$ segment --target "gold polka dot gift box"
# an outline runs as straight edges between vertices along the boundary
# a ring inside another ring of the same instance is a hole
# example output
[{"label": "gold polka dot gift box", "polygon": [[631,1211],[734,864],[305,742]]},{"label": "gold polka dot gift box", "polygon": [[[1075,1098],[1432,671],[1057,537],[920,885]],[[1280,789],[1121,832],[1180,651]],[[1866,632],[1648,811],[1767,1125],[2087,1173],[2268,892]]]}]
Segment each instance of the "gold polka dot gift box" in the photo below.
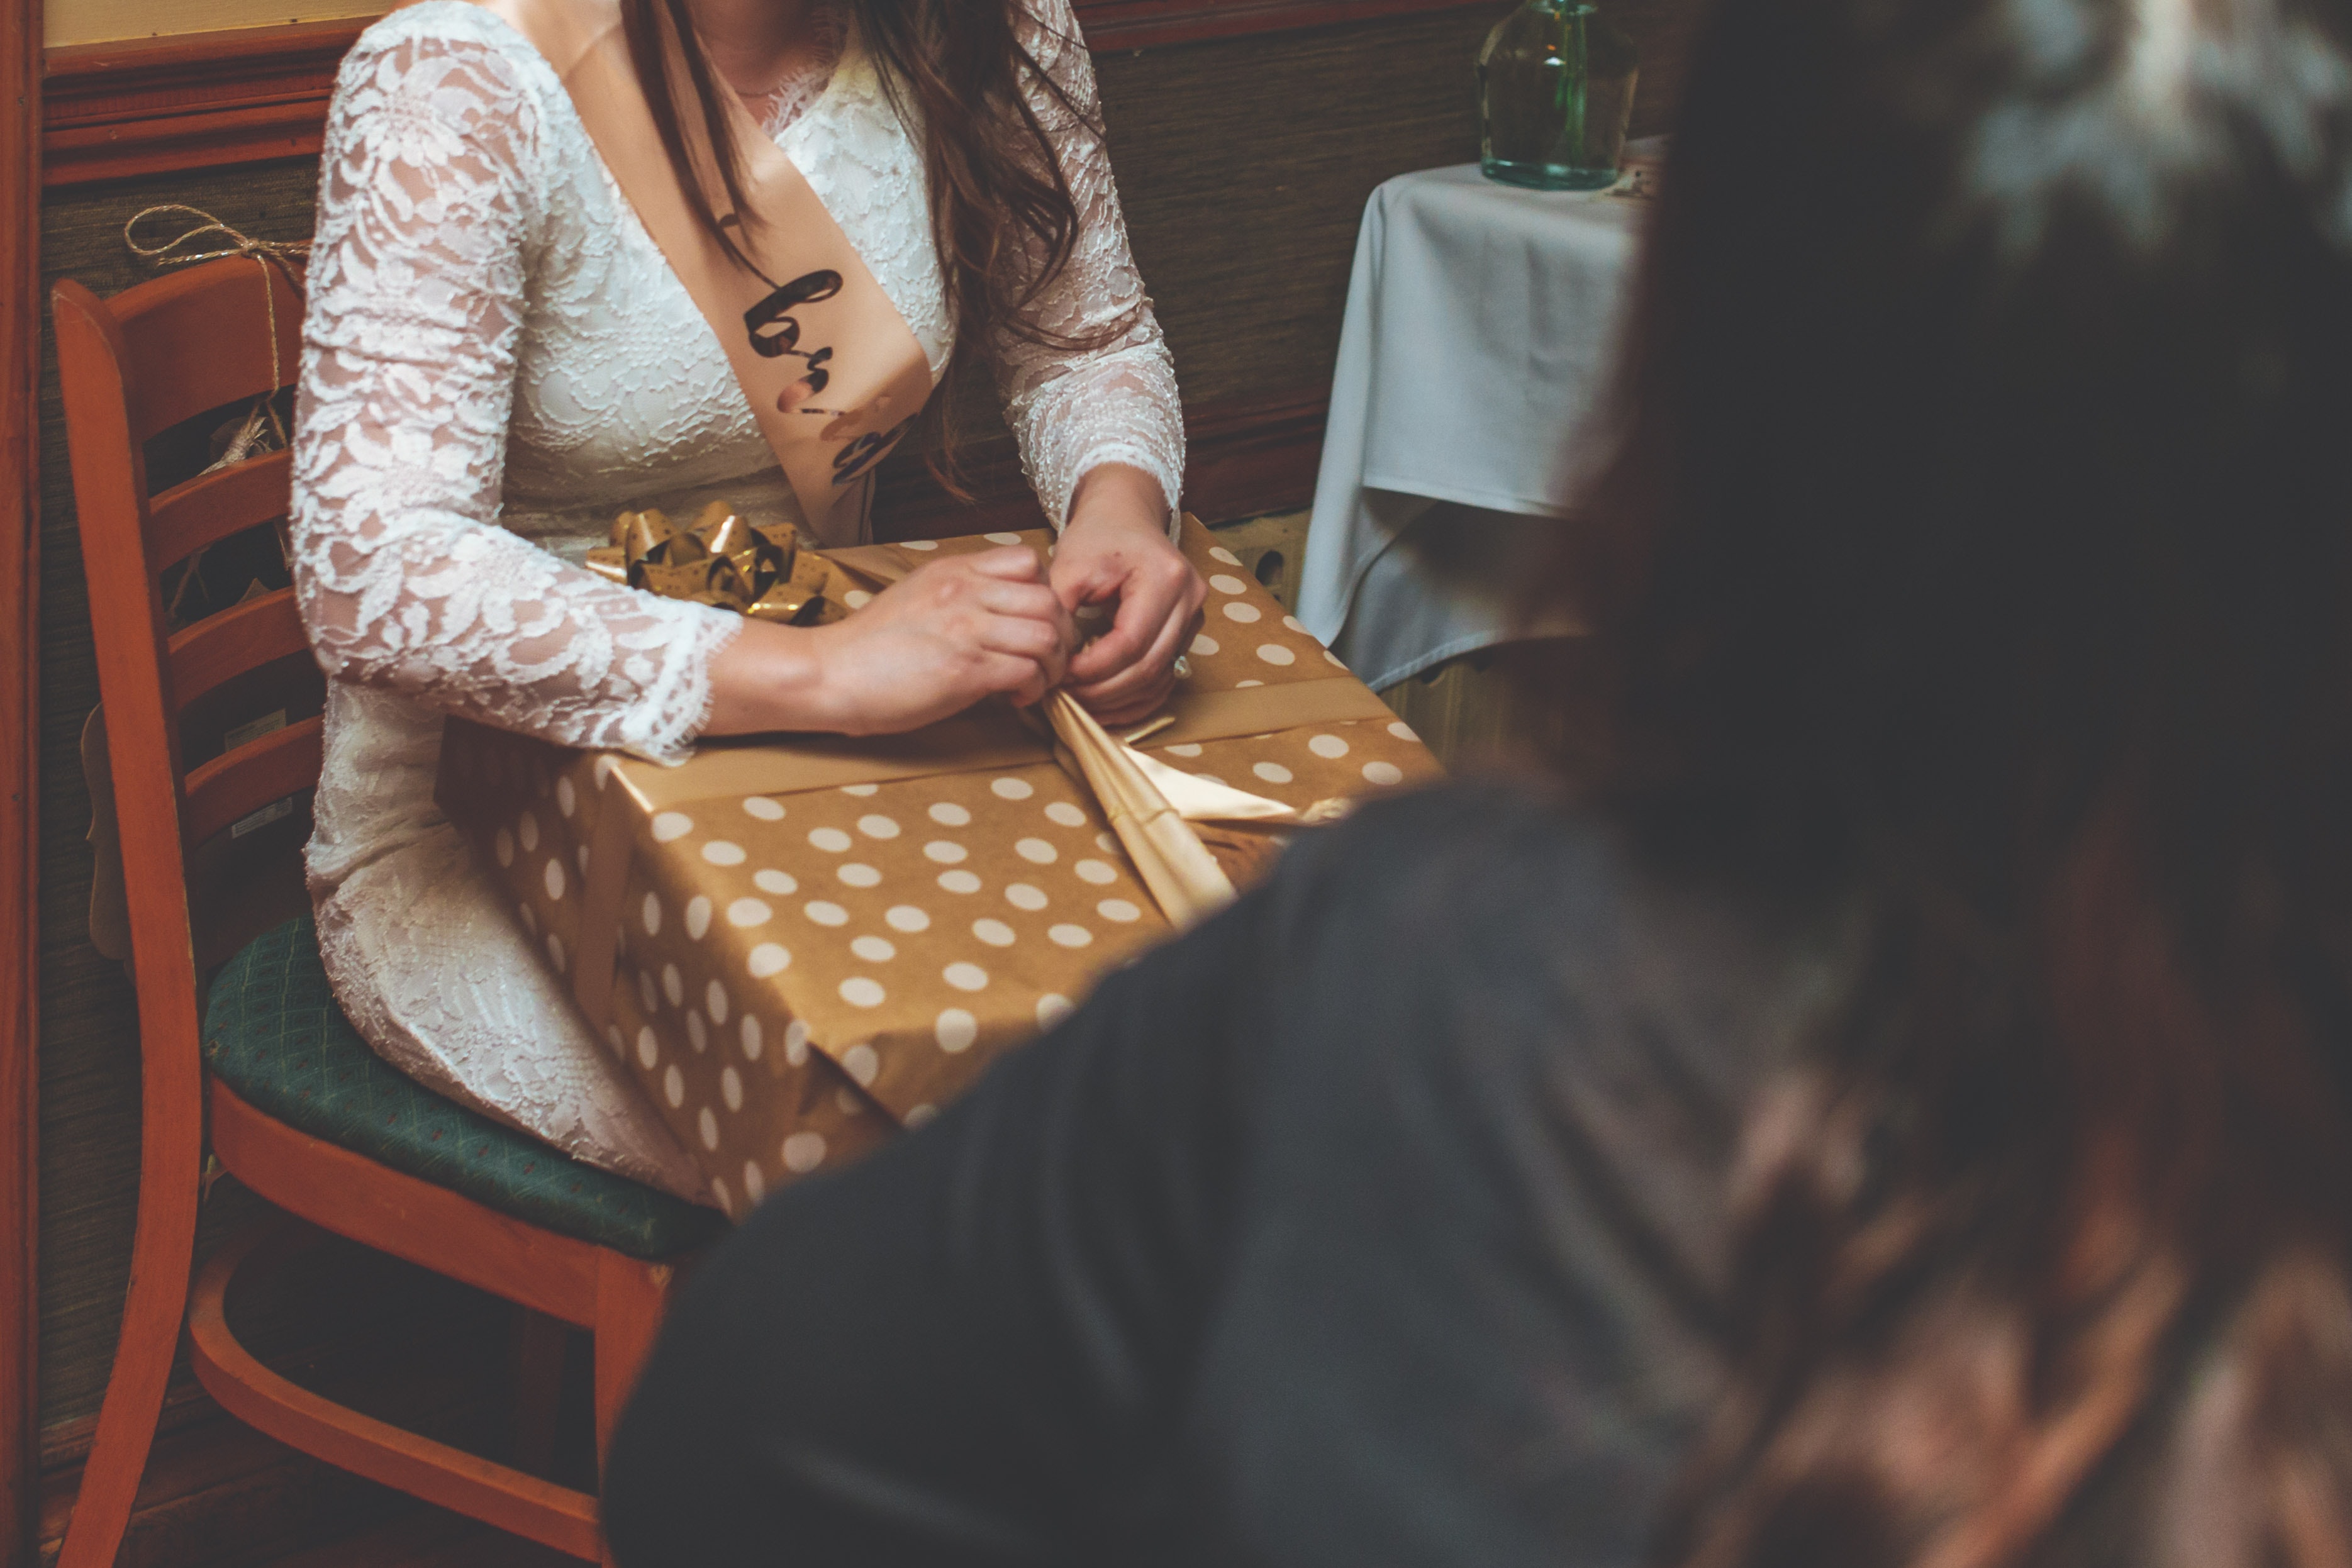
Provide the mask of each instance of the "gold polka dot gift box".
[{"label": "gold polka dot gift box", "polygon": [[[677,768],[558,747],[456,719],[446,725],[436,798],[507,894],[533,945],[708,1174],[719,1205],[738,1215],[783,1180],[850,1157],[931,1114],[989,1062],[1066,1013],[1102,975],[1171,934],[1165,872],[1138,820],[1158,811],[1182,832],[1174,852],[1215,851],[1210,879],[1259,870],[1265,834],[1333,815],[1334,802],[1437,776],[1434,758],[1199,525],[1187,518],[1183,544],[1212,590],[1177,695],[1132,747],[1108,738],[1067,706],[1052,731],[997,703],[907,736],[864,738],[807,736],[707,744]],[[876,588],[939,556],[1016,541],[1048,548],[1039,532],[858,548],[828,559]],[[1199,818],[1229,810],[1248,821],[1174,824],[1169,802]]]}]

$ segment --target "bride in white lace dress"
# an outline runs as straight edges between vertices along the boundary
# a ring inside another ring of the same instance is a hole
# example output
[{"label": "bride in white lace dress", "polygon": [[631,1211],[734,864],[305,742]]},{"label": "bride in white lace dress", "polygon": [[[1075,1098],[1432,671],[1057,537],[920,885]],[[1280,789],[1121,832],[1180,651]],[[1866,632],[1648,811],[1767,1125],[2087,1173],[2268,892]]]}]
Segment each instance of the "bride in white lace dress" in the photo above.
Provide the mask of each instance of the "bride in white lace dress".
[{"label": "bride in white lace dress", "polygon": [[[712,65],[803,172],[920,343],[937,382],[954,352],[992,362],[1033,486],[1063,536],[1046,581],[1024,551],[1001,551],[928,567],[837,626],[809,630],[761,624],[611,584],[578,564],[623,505],[658,505],[678,517],[721,495],[755,518],[799,514],[718,340],[618,190],[546,59],[495,14],[466,0],[422,0],[371,26],[342,65],[326,136],[297,424],[292,535],[297,589],[329,685],[325,758],[309,864],[323,958],[339,1000],[363,1038],[410,1075],[585,1160],[692,1197],[701,1178],[546,975],[431,797],[443,716],[456,713],[557,742],[675,759],[703,734],[908,727],[998,691],[1028,699],[1058,682],[1112,719],[1157,705],[1202,591],[1166,535],[1183,461],[1172,368],[1132,264],[1096,119],[1093,75],[1065,0],[687,0]],[[969,51],[910,89],[868,37],[958,38],[1001,3],[1019,45],[1000,71],[1002,147],[1055,154],[1066,189],[1058,267],[1051,232],[1017,227],[1011,279],[969,277],[941,265],[928,172],[971,151],[932,144],[963,110],[943,89],[974,78]],[[1117,599],[1113,630],[1073,653],[1072,611]]]}]

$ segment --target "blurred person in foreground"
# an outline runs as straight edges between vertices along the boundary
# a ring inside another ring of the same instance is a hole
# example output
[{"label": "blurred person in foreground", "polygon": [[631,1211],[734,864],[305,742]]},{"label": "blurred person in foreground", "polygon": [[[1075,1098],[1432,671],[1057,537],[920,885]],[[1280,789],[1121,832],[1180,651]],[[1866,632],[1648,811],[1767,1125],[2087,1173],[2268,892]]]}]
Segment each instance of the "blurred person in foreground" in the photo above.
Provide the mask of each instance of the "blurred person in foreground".
[{"label": "blurred person in foreground", "polygon": [[772,1198],[690,1286],[618,1439],[607,1516],[620,1563],[1391,1564],[2340,1566],[2352,1551],[2352,16],[2297,0],[1725,0],[1696,53],[1635,318],[1616,459],[1591,488],[1558,581],[1598,628],[1553,687],[1574,745],[1557,789],[1466,784],[1386,803],[1297,845],[1268,886],[1129,970],[929,1127],[855,1168]]}]

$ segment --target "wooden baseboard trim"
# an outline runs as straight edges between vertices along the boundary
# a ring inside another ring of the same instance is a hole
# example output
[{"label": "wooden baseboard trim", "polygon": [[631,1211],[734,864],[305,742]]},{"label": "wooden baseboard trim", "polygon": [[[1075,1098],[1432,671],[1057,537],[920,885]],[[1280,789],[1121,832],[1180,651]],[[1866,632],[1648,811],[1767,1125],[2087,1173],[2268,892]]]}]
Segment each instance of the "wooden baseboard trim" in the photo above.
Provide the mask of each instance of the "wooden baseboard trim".
[{"label": "wooden baseboard trim", "polygon": [[[338,62],[373,17],[62,47],[47,50],[45,66],[43,183],[54,188],[318,153]],[[1498,0],[1075,0],[1090,47],[1097,52],[1135,49],[1498,4]]]}]

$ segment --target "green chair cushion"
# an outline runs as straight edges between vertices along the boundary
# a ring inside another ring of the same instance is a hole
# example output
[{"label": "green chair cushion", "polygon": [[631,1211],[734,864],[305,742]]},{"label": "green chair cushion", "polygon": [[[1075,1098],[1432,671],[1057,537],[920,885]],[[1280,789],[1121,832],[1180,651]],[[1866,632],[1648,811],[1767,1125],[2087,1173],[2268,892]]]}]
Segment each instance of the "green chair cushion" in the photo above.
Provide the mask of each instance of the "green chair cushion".
[{"label": "green chair cushion", "polygon": [[229,960],[210,986],[203,1051],[207,1067],[248,1104],[293,1127],[542,1228],[646,1260],[666,1257],[712,1239],[726,1225],[720,1215],[573,1159],[548,1145],[436,1094],[384,1061],[362,1041],[336,1004],[319,956],[314,922],[306,915],[267,931]]}]

